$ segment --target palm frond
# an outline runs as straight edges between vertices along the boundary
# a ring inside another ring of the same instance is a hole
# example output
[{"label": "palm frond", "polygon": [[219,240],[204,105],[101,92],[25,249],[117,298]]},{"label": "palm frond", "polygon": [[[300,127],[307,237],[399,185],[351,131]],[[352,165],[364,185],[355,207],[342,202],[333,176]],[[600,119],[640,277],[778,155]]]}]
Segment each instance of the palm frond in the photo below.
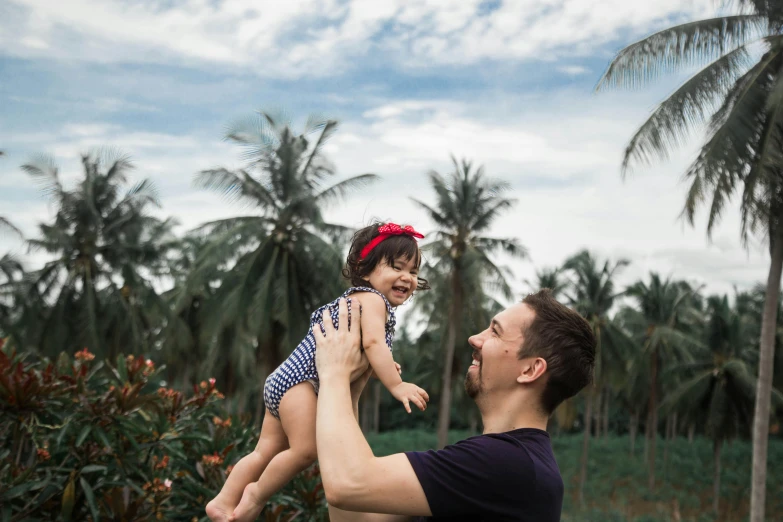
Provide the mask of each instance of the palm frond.
[{"label": "palm frond", "polygon": [[759,134],[759,117],[764,111],[769,90],[770,78],[774,78],[781,59],[783,37],[776,37],[771,44],[771,48],[757,64],[735,82],[720,109],[713,115],[710,124],[712,134],[701,150],[697,158],[686,172],[685,179],[691,181],[682,215],[693,225],[696,210],[706,199],[709,193],[713,196],[709,209],[707,230],[709,235],[720,219],[723,209],[741,181],[746,168],[751,164],[756,138]]},{"label": "palm frond", "polygon": [[321,177],[317,174],[322,171],[315,169],[311,169],[321,152],[321,147],[336,131],[338,127],[338,122],[334,120],[327,120],[321,129],[321,132],[316,142],[313,146],[306,160],[303,168],[301,172],[305,177],[315,173],[315,178]]},{"label": "palm frond", "polygon": [[718,100],[723,98],[738,76],[750,66],[751,60],[749,53],[744,47],[740,47],[720,58],[689,79],[656,108],[648,119],[637,131],[625,149],[621,171],[624,178],[631,169],[632,162],[648,164],[655,160],[667,160],[670,152],[688,139],[693,128],[704,123]]},{"label": "palm frond", "polygon": [[31,176],[38,185],[44,195],[49,198],[60,196],[64,191],[59,179],[59,173],[57,165],[53,157],[45,154],[40,154],[33,157],[30,162],[21,166],[21,169]]},{"label": "palm frond", "polygon": [[360,189],[365,187],[379,179],[378,175],[369,173],[352,177],[341,181],[321,191],[313,196],[313,200],[317,203],[324,205],[328,205],[332,203],[343,199],[352,191]]},{"label": "palm frond", "polygon": [[710,62],[731,51],[767,34],[768,21],[767,17],[755,14],[740,14],[686,23],[660,31],[621,50],[611,63],[597,85],[596,91],[619,86],[627,88],[638,88],[662,75]]},{"label": "palm frond", "polygon": [[9,230],[19,236],[23,238],[23,235],[20,229],[16,227],[13,223],[6,218],[0,215],[0,231],[5,230],[3,229]]}]

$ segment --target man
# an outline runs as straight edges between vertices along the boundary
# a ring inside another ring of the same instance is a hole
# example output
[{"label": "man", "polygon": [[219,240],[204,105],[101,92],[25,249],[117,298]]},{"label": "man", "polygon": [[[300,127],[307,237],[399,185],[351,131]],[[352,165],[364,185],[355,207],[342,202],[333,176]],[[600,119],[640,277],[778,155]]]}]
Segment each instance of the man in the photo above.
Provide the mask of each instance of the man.
[{"label": "man", "polygon": [[[546,429],[549,416],[562,401],[578,393],[592,378],[596,342],[591,327],[581,316],[556,301],[548,290],[541,290],[495,316],[486,330],[469,338],[473,359],[465,380],[466,393],[478,403],[485,432],[439,451],[413,452],[375,458],[354,417],[359,395],[369,376],[369,370],[351,384],[352,375],[357,376],[368,366],[361,352],[359,328],[335,330],[328,320],[325,335],[316,330],[316,363],[321,382],[316,421],[317,450],[324,488],[332,521],[400,521],[419,516],[446,521],[518,521],[557,522],[560,518],[564,488]],[[341,303],[339,325],[347,324],[347,307]]]}]

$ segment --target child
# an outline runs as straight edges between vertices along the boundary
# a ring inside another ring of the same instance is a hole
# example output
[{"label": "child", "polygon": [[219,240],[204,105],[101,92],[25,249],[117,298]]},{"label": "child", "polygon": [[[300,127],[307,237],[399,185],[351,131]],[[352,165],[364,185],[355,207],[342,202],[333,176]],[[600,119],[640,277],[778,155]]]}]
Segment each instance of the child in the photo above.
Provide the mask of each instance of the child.
[{"label": "child", "polygon": [[[258,444],[253,452],[240,460],[234,467],[220,493],[205,508],[212,521],[253,521],[270,498],[298,473],[312,464],[316,458],[315,424],[317,395],[319,384],[315,363],[315,345],[312,328],[320,327],[324,308],[329,309],[333,324],[337,328],[338,299],[316,310],[311,317],[311,330],[290,356],[267,378],[264,388],[266,411]],[[428,289],[427,281],[417,277],[422,255],[415,239],[425,237],[410,227],[390,223],[371,225],[360,230],[354,235],[343,274],[353,285],[341,297],[348,297],[348,306],[361,307],[362,346],[376,376],[410,414],[410,402],[423,411],[429,398],[427,393],[416,385],[402,381],[399,366],[393,361],[391,349],[395,323],[395,308],[405,302],[417,288]]]}]

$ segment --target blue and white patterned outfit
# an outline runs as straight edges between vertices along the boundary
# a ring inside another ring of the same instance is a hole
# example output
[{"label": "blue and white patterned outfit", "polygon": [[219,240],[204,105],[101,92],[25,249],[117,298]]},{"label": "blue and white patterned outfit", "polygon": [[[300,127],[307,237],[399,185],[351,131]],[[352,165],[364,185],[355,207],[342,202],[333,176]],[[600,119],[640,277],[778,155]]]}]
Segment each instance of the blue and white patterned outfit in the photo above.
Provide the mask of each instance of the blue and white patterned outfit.
[{"label": "blue and white patterned outfit", "polygon": [[[279,406],[282,398],[288,389],[300,383],[307,381],[312,382],[317,395],[319,387],[319,380],[315,362],[315,352],[316,346],[312,329],[317,326],[322,329],[322,316],[324,309],[328,308],[334,327],[338,328],[339,299],[344,298],[355,292],[372,292],[381,296],[385,302],[388,314],[385,326],[385,341],[391,351],[396,321],[394,310],[384,295],[375,289],[368,287],[351,287],[340,298],[320,307],[311,315],[310,330],[292,353],[267,379],[264,386],[264,400],[266,408],[271,412],[274,417],[279,419]],[[347,302],[349,312],[351,308],[350,297]]]}]

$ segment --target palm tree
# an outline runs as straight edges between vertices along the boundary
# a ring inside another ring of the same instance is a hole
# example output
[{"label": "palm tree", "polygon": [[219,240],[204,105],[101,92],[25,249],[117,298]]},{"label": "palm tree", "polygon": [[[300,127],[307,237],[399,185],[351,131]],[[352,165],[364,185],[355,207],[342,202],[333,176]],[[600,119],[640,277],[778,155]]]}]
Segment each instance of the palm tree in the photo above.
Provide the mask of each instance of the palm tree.
[{"label": "palm tree", "polygon": [[552,292],[552,296],[556,298],[564,292],[568,285],[567,279],[563,277],[563,269],[559,267],[545,268],[536,271],[534,280],[524,280],[531,292],[535,292],[543,288],[549,288]]},{"label": "palm tree", "polygon": [[456,340],[463,313],[465,298],[478,299],[477,295],[466,293],[467,288],[497,290],[510,298],[511,292],[506,280],[508,272],[491,261],[488,256],[495,252],[501,251],[519,258],[526,257],[526,250],[514,239],[502,239],[483,236],[502,212],[511,208],[515,201],[502,196],[510,187],[505,183],[486,178],[482,167],[474,169],[472,163],[466,160],[459,162],[453,157],[454,170],[446,179],[434,170],[429,173],[430,182],[436,194],[436,203],[433,207],[413,198],[413,201],[423,208],[439,229],[435,232],[436,239],[427,245],[438,265],[448,275],[449,301],[450,305],[445,342],[444,358],[438,421],[438,444],[441,449],[446,444],[450,420]]},{"label": "palm tree", "polygon": [[685,283],[669,280],[662,280],[659,275],[651,273],[649,284],[639,281],[628,288],[625,293],[635,301],[638,309],[625,308],[622,312],[622,321],[643,348],[635,364],[643,366],[649,364],[649,381],[650,385],[647,426],[650,438],[649,465],[649,480],[648,485],[651,491],[655,489],[655,460],[658,420],[658,398],[660,394],[661,367],[663,361],[677,361],[688,363],[692,361],[692,350],[701,347],[693,332],[700,318],[694,307],[693,295],[695,292]]},{"label": "palm tree", "polygon": [[[336,296],[342,287],[341,271],[343,260],[341,249],[350,230],[324,221],[321,211],[324,207],[376,179],[374,174],[364,174],[326,185],[336,171],[323,155],[323,146],[337,128],[337,121],[309,117],[301,134],[294,133],[288,119],[281,115],[260,111],[256,117],[234,124],[229,128],[226,139],[243,147],[247,166],[236,171],[218,168],[203,171],[196,175],[195,186],[220,192],[231,201],[253,209],[254,213],[207,223],[197,231],[210,237],[209,246],[204,249],[188,282],[183,298],[203,287],[217,273],[215,267],[223,267],[218,289],[206,306],[205,316],[211,319],[204,327],[213,340],[212,358],[222,357],[225,352],[242,357],[242,361],[231,360],[231,364],[253,361],[243,365],[247,372],[257,367],[256,382],[262,380],[305,333],[309,325],[309,314],[319,305]],[[263,394],[258,393],[257,420],[263,412]],[[228,332],[230,338],[218,341],[218,337]]]},{"label": "palm tree", "polygon": [[12,232],[21,237],[23,237],[21,230],[16,227],[11,221],[4,217],[0,215],[0,231],[4,230],[8,230]]},{"label": "palm tree", "polygon": [[[756,383],[747,360],[752,341],[747,334],[748,328],[741,315],[729,305],[727,296],[708,298],[708,316],[705,331],[706,350],[701,351],[695,363],[675,366],[671,371],[684,377],[684,382],[663,401],[660,408],[664,411],[676,408],[689,416],[706,418],[707,433],[713,439],[714,453],[714,481],[713,508],[715,515],[719,516],[720,481],[721,469],[720,462],[723,443],[749,431],[747,427],[751,425],[756,389]],[[778,391],[772,390],[778,401],[783,402],[783,397]]]},{"label": "palm tree", "polygon": [[[429,352],[420,364],[423,371],[416,375],[416,382],[428,382],[434,389],[443,391],[444,354],[440,353],[450,329],[453,310],[442,305],[452,301],[451,269],[453,264],[451,258],[441,256],[434,259],[434,263],[427,263],[423,270],[432,288],[416,297],[414,303],[419,316],[426,318],[426,333],[416,345],[417,349]],[[463,263],[461,278],[462,284],[460,292],[471,299],[461,299],[461,309],[457,312],[458,322],[455,339],[466,339],[470,336],[485,329],[494,315],[502,311],[503,307],[490,293],[493,282],[485,272],[487,268],[478,263]],[[467,424],[471,431],[475,433],[479,420],[478,411],[473,400],[466,395],[459,393],[451,396],[449,427],[453,426],[455,418],[463,426]],[[452,392],[454,386],[460,385],[455,376],[463,375],[467,368],[464,360],[455,355],[451,363]],[[506,296],[510,290],[506,287],[502,291]],[[424,249],[430,250],[429,244]],[[438,402],[442,398],[438,395]]]},{"label": "palm tree", "polygon": [[18,313],[15,309],[16,305],[19,301],[18,294],[20,283],[24,275],[24,271],[21,262],[13,256],[9,254],[5,254],[0,259],[0,338],[9,335],[16,337],[14,324]]},{"label": "palm tree", "polygon": [[619,378],[625,378],[622,374],[630,340],[609,318],[609,314],[619,293],[615,290],[615,279],[617,272],[629,264],[628,260],[622,259],[612,264],[607,260],[601,265],[589,251],[583,250],[566,260],[563,270],[572,276],[567,299],[573,308],[589,322],[596,337],[596,361],[593,385],[587,389],[585,396],[586,406],[585,410],[583,447],[580,476],[579,499],[581,504],[584,499],[584,486],[586,482],[587,464],[593,402],[609,384],[611,377],[619,374]]},{"label": "palm tree", "polygon": [[625,175],[633,162],[647,162],[657,157],[664,158],[690,135],[694,128],[708,122],[707,137],[696,159],[685,173],[691,184],[687,196],[684,213],[692,225],[696,209],[705,203],[709,208],[708,235],[718,222],[727,200],[741,190],[742,238],[744,243],[754,231],[761,231],[767,238],[771,258],[760,340],[760,358],[753,431],[753,462],[750,522],[764,522],[767,452],[777,307],[783,263],[783,197],[780,149],[783,144],[783,102],[783,5],[777,0],[738,0],[727,4],[739,6],[738,13],[679,25],[659,32],[623,49],[611,63],[598,85],[598,89],[621,85],[635,87],[661,75],[704,63],[709,64],[689,79],[657,107],[631,140],[625,152],[622,171]]},{"label": "palm tree", "polygon": [[166,316],[168,307],[153,288],[152,279],[167,272],[165,253],[172,223],[155,218],[146,213],[149,206],[158,204],[154,188],[149,181],[142,181],[122,192],[127,183],[127,173],[133,166],[127,157],[110,151],[82,156],[84,176],[74,189],[67,190],[62,184],[57,166],[50,157],[40,156],[21,168],[42,185],[43,192],[58,206],[54,222],[40,225],[40,237],[28,240],[29,248],[44,250],[54,257],[38,271],[31,274],[23,301],[26,307],[24,328],[28,344],[36,347],[46,355],[55,356],[61,351],[87,346],[102,357],[110,357],[122,352],[150,350],[158,322]]},{"label": "palm tree", "polygon": [[[200,287],[187,288],[188,279],[196,266],[196,261],[208,245],[208,238],[193,234],[185,234],[172,249],[169,266],[173,287],[162,295],[172,305],[172,314],[176,319],[167,321],[161,334],[161,352],[166,363],[168,380],[182,387],[188,387],[194,379],[194,371],[202,375],[200,379],[213,376],[224,377],[219,368],[215,368],[216,361],[207,361],[210,341],[203,327],[206,321],[204,305],[215,293],[215,289],[211,283],[219,280],[222,273],[217,266],[214,274],[202,273],[204,284]],[[235,389],[231,386],[223,386],[230,400]],[[221,378],[221,383],[233,383],[232,379]],[[192,361],[201,361],[201,368]],[[224,363],[223,358],[216,363]],[[209,375],[202,374],[207,370]]]}]

